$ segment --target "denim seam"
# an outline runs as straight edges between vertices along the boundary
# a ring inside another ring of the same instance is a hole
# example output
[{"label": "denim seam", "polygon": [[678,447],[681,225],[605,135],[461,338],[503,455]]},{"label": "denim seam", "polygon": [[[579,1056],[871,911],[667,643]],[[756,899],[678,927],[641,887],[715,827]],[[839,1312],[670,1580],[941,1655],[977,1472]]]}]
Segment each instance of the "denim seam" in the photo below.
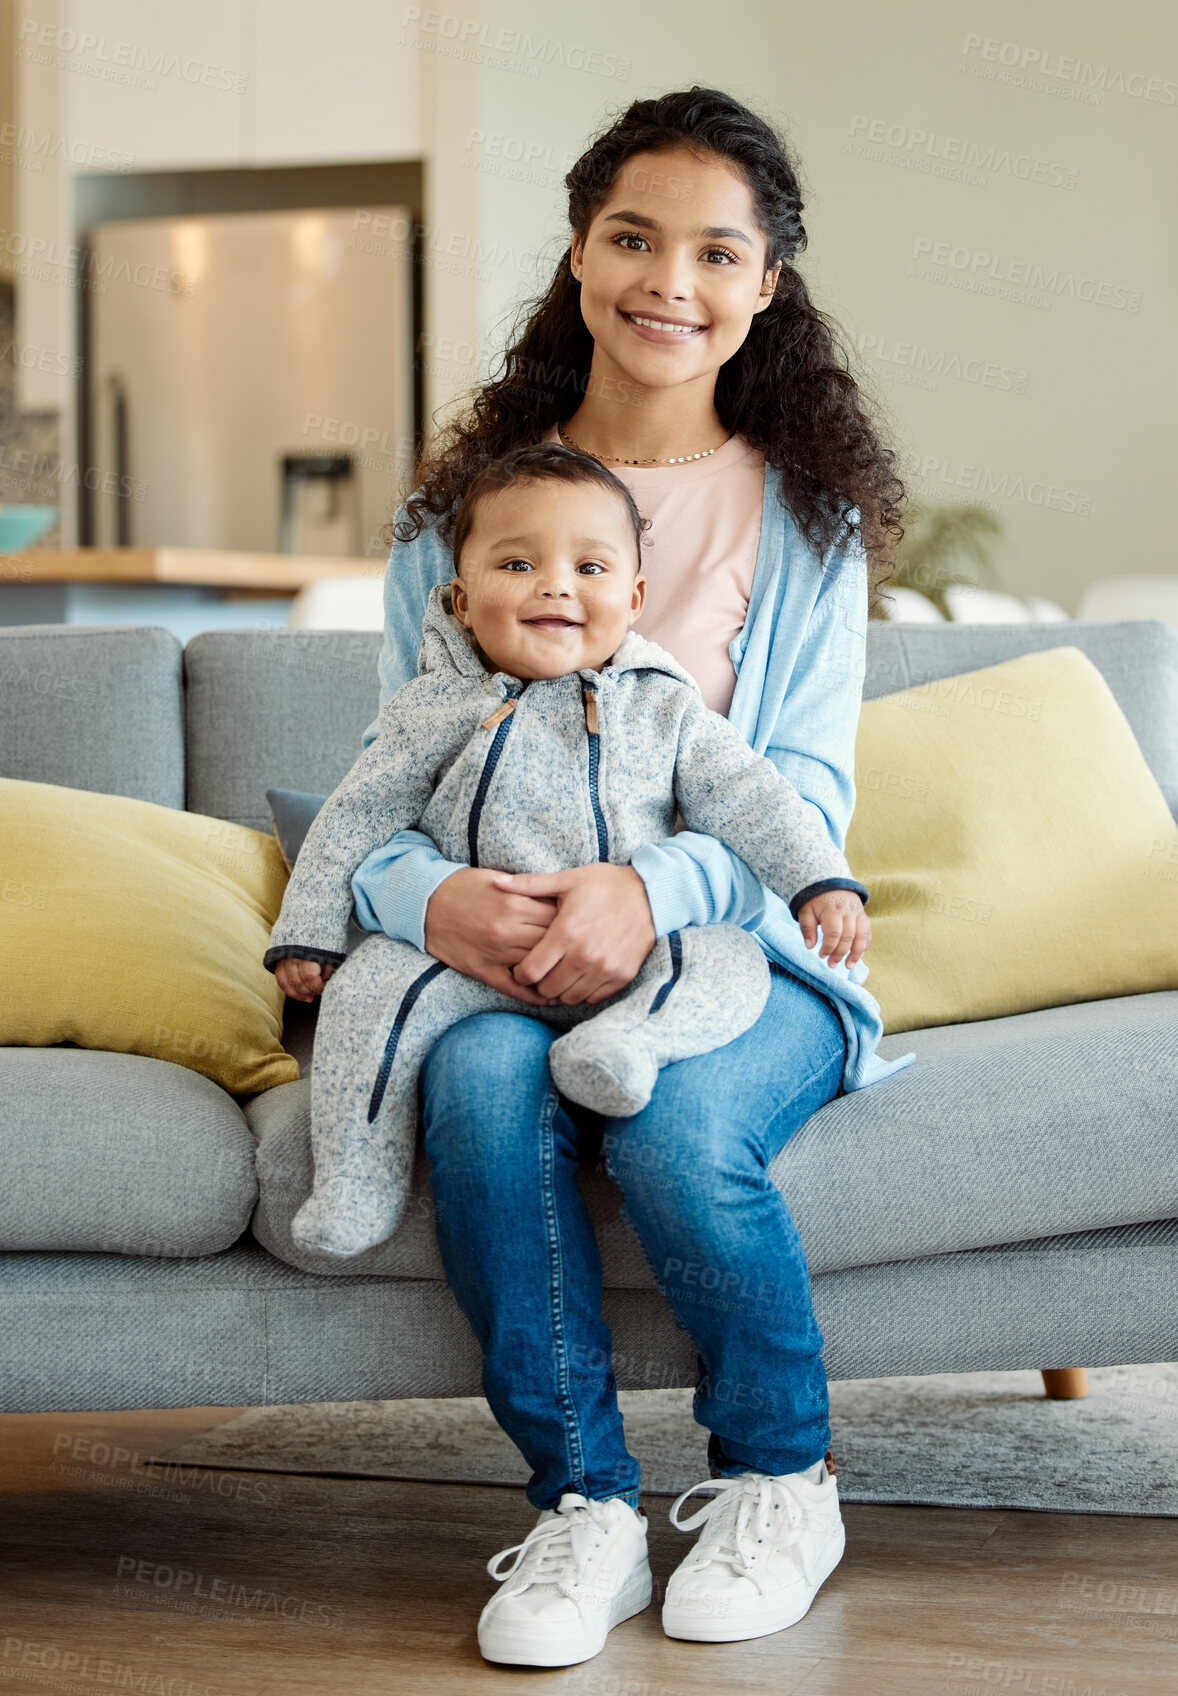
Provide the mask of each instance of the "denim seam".
[{"label": "denim seam", "polygon": [[681,1320],[660,1274],[654,1263],[636,1223],[630,1213],[628,1200],[624,1187],[617,1177],[615,1170],[611,1170],[611,1163],[607,1153],[603,1162],[606,1175],[619,1191],[621,1198],[620,1217],[630,1225],[657,1288],[664,1300],[675,1325],[689,1337],[693,1337],[689,1327]]},{"label": "denim seam", "polygon": [[585,1494],[584,1455],[575,1402],[570,1388],[563,1318],[563,1300],[564,1286],[561,1236],[556,1209],[552,1171],[555,1154],[554,1120],[560,1100],[558,1091],[550,1084],[547,1090],[541,1132],[542,1189],[546,1230],[548,1241],[550,1277],[549,1281],[550,1319],[553,1331],[557,1397],[564,1421],[569,1463],[573,1476],[570,1481],[581,1495]]}]

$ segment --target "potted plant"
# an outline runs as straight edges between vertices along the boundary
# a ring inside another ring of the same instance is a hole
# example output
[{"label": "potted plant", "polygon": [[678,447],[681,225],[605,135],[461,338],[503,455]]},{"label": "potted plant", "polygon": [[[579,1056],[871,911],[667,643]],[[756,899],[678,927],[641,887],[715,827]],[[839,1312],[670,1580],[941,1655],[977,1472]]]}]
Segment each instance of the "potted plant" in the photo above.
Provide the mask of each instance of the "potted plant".
[{"label": "potted plant", "polygon": [[[880,586],[884,596],[892,588],[906,588],[924,595],[946,619],[951,618],[944,591],[954,585],[1002,589],[1001,579],[992,560],[1006,530],[1002,518],[983,506],[947,503],[911,503],[905,511],[905,533],[895,555],[895,573]],[[881,609],[874,616],[884,616]]]}]

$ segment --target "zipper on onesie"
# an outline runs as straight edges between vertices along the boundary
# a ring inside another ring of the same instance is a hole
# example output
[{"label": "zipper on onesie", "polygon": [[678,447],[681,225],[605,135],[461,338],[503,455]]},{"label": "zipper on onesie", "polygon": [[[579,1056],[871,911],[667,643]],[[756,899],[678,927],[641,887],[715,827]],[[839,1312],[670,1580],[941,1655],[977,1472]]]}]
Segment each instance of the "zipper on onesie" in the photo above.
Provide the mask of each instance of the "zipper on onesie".
[{"label": "zipper on onesie", "polygon": [[588,778],[590,799],[596,827],[600,862],[609,862],[609,843],[607,827],[599,797],[599,757],[600,745],[598,703],[596,686],[584,683],[583,694],[588,742]]},{"label": "zipper on onesie", "polygon": [[512,724],[514,712],[522,691],[522,685],[517,689],[509,690],[501,706],[482,723],[482,728],[494,729],[495,733],[481,772],[468,821],[468,841],[469,863],[472,868],[479,868],[478,837],[481,814],[493,775]]},{"label": "zipper on onesie", "polygon": [[382,1058],[374,1083],[367,1112],[368,1124],[374,1120],[382,1102],[401,1033],[416,1002],[429,983],[446,969],[444,962],[437,961],[424,970],[408,987],[402,999],[386,1042]]}]

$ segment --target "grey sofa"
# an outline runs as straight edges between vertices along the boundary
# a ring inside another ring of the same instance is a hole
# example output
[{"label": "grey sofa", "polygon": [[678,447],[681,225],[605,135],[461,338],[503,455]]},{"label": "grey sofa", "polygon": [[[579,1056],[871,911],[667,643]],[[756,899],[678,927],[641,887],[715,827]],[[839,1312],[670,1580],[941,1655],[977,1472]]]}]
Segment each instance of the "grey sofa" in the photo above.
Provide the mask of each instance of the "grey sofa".
[{"label": "grey sofa", "polygon": [[[309,1066],[315,1008],[288,1003],[285,1039],[303,1071],[300,1081],[237,1100],[182,1064],[71,1047],[0,1048],[0,1408],[6,1411],[247,1404],[478,1393],[479,1352],[441,1276],[424,1171],[403,1228],[358,1269],[295,1264],[288,1221],[309,1187]],[[806,1244],[831,1377],[1142,1362],[1178,1359],[1178,991],[1098,1001],[884,1038],[885,1056],[916,1050],[917,1065],[825,1106],[787,1145],[772,1168]],[[135,796],[268,830],[267,786],[326,793],[349,767],[377,707],[377,634],[229,630],[180,643],[158,627],[18,626],[0,630],[0,775]],[[1178,812],[1178,634],[1158,622],[1029,626],[869,626],[867,698],[1060,643],[1082,647],[1108,679],[1172,808]],[[695,1350],[671,1320],[605,1176],[586,1167],[582,1176],[602,1243],[617,1376],[622,1388],[691,1385]],[[3,994],[19,994],[19,962],[5,961]]]}]

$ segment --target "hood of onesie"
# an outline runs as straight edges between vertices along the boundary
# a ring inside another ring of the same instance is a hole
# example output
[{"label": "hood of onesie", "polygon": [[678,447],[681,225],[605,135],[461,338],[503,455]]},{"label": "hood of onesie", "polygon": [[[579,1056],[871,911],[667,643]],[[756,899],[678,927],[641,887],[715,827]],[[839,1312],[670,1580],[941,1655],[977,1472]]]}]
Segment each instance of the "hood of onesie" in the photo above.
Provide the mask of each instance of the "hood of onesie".
[{"label": "hood of onesie", "polygon": [[[475,679],[489,676],[475,648],[473,638],[452,610],[450,579],[435,585],[430,592],[423,624],[423,636],[418,661],[418,674],[449,670]],[[599,674],[605,677],[626,671],[651,670],[663,672],[695,689],[699,689],[691,675],[660,646],[629,630],[610,661]],[[580,674],[588,679],[598,674],[584,667]]]}]

